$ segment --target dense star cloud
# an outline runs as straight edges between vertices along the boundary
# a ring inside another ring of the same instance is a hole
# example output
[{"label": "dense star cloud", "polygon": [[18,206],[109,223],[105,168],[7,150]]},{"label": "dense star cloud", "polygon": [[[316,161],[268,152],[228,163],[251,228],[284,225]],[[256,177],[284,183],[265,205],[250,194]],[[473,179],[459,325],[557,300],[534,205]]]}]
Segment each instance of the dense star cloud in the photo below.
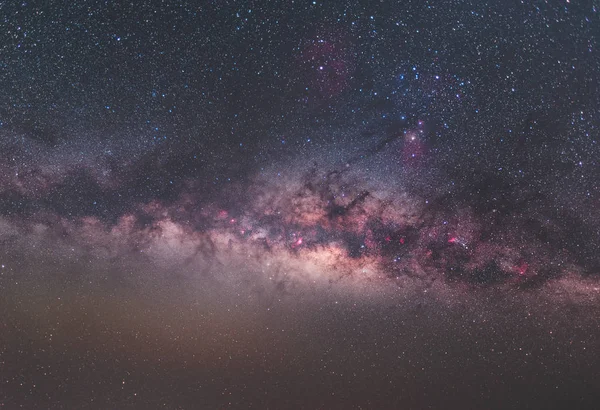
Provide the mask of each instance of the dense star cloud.
[{"label": "dense star cloud", "polygon": [[[2,200],[7,220],[27,230],[33,225],[54,231],[57,224],[66,231],[66,239],[91,250],[108,249],[112,252],[133,252],[126,244],[143,248],[153,237],[174,230],[191,241],[199,235],[206,238],[207,243],[185,257],[192,258],[200,254],[209,258],[215,241],[226,241],[230,248],[237,245],[250,246],[267,254],[279,252],[302,259],[317,251],[340,253],[338,265],[358,267],[367,262],[376,263],[383,276],[394,277],[420,273],[429,280],[463,281],[483,285],[513,284],[518,287],[541,286],[547,281],[570,275],[596,275],[599,263],[596,252],[598,224],[591,211],[587,217],[568,209],[562,210],[558,201],[539,190],[533,193],[499,177],[477,175],[465,182],[451,183],[451,188],[440,192],[448,176],[436,168],[434,155],[426,153],[427,138],[424,123],[364,148],[356,155],[338,150],[334,158],[324,153],[336,147],[321,147],[304,153],[310,160],[291,158],[283,162],[273,161],[259,172],[252,171],[238,183],[228,180],[225,188],[206,187],[213,184],[195,175],[180,180],[175,188],[169,174],[181,173],[180,168],[189,166],[181,153],[161,156],[162,149],[152,149],[136,158],[120,159],[116,165],[111,154],[76,158],[77,153],[31,145],[27,154],[17,152],[18,145],[6,145],[14,161],[26,165],[8,177],[2,193]],[[32,151],[45,161],[27,164],[23,159]],[[99,237],[98,248],[89,242]],[[159,181],[150,181],[153,173]]]},{"label": "dense star cloud", "polygon": [[297,2],[143,2],[127,4],[88,1],[47,5],[35,2],[11,2],[0,5],[0,288],[0,408],[530,408],[594,408],[598,398],[598,304],[600,296],[600,193],[598,5],[575,2]]}]

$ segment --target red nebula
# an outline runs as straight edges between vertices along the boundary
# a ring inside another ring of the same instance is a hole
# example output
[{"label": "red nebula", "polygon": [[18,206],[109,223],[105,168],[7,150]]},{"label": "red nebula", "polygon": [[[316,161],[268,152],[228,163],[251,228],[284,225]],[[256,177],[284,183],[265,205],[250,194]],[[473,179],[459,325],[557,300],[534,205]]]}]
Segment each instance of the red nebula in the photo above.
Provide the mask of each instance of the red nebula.
[{"label": "red nebula", "polygon": [[514,267],[514,268],[518,274],[518,275],[522,276],[526,274],[529,266],[528,263],[524,261],[520,261],[518,265]]}]

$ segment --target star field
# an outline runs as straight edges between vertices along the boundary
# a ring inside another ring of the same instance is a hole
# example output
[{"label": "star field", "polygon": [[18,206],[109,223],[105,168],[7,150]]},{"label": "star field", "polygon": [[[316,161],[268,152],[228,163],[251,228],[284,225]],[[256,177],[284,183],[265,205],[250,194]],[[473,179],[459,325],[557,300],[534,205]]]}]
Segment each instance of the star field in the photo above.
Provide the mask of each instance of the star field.
[{"label": "star field", "polygon": [[0,5],[0,333],[0,407],[9,409],[374,408],[593,408],[598,398],[600,267],[600,110],[599,4],[574,1],[352,1],[56,2],[13,1]]}]

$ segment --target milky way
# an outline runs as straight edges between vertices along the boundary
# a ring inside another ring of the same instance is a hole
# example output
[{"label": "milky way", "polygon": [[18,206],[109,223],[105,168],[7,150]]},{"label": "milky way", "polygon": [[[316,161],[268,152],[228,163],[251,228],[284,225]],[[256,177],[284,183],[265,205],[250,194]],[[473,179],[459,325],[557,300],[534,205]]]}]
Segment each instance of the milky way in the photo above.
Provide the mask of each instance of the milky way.
[{"label": "milky way", "polygon": [[[48,148],[32,143],[25,152],[17,153],[18,143],[7,145],[5,181],[2,194],[6,225],[12,226],[7,240],[19,232],[36,237],[57,237],[64,246],[73,246],[84,255],[88,252],[97,257],[146,253],[159,241],[166,240],[178,260],[211,259],[218,248],[238,249],[251,249],[256,258],[273,255],[308,261],[315,257],[334,265],[338,275],[360,275],[361,267],[369,265],[382,280],[414,275],[425,281],[462,282],[477,286],[543,287],[546,282],[572,276],[593,278],[598,272],[597,238],[598,220],[591,212],[587,217],[575,215],[541,192],[530,193],[517,187],[509,189],[485,175],[476,175],[466,183],[452,181],[450,189],[444,189],[448,178],[435,164],[435,155],[422,153],[427,149],[426,127],[421,121],[417,128],[405,130],[354,153],[334,145],[302,153],[248,175],[240,182],[230,182],[223,188],[211,188],[205,181],[189,178],[166,192],[166,199],[139,200],[134,196],[123,198],[131,181],[108,178],[115,172],[140,178],[136,173],[160,172],[178,161],[189,161],[189,154],[152,154],[117,165],[125,170],[116,171],[108,154],[87,160],[95,163],[91,167],[73,158],[64,165],[62,147]],[[45,157],[47,163],[26,163],[31,152]],[[328,157],[327,150],[337,150],[335,161]]]},{"label": "milky way", "polygon": [[202,408],[595,408],[598,398],[600,270],[600,190],[598,6],[569,2],[341,2],[213,2],[111,3],[87,1],[49,6],[18,2],[0,5],[0,176],[0,407],[11,409]]}]

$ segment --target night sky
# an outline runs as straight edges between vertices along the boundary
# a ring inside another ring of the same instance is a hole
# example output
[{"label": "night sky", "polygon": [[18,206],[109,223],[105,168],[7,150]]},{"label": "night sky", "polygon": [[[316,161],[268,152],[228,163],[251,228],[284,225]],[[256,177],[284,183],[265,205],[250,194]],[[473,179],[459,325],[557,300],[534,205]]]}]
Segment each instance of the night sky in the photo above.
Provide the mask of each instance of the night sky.
[{"label": "night sky", "polygon": [[600,4],[596,1],[431,0],[307,1],[0,1],[0,409],[598,409],[600,396]]}]

